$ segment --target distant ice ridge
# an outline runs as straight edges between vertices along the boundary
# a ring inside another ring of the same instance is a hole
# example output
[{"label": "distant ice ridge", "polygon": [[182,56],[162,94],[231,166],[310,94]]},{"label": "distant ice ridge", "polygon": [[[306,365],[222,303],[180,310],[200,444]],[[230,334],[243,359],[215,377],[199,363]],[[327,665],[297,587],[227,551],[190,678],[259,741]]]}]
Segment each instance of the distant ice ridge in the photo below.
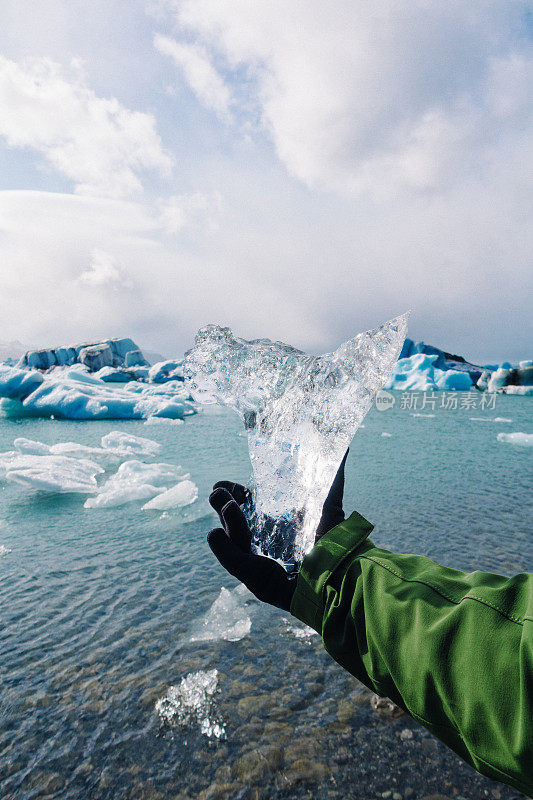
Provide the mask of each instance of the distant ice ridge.
[{"label": "distant ice ridge", "polygon": [[498,441],[524,447],[529,447],[533,446],[533,434],[527,434],[523,432],[505,433],[497,433],[497,439]]},{"label": "distant ice ridge", "polygon": [[215,698],[218,686],[218,672],[215,668],[211,670],[190,673],[183,677],[178,686],[170,686],[165,696],[157,701],[155,705],[156,712],[162,720],[171,725],[188,726],[199,725],[201,733],[209,737],[220,738],[225,737],[225,728],[223,722],[217,717],[215,709]]},{"label": "distant ice ridge", "polygon": [[[139,437],[120,431],[112,431],[101,438],[101,447],[83,445],[73,442],[62,442],[51,445],[21,437],[14,440],[14,449],[0,454],[0,480],[29,486],[41,491],[52,493],[78,493],[91,495],[84,503],[86,509],[117,507],[133,501],[146,501],[143,510],[168,510],[188,507],[196,501],[198,494],[197,488],[180,466],[164,463],[148,463],[131,457],[136,456],[145,459],[155,457],[161,448],[160,444],[144,437]],[[120,464],[116,472],[99,484],[97,477],[102,476],[107,468]]]},{"label": "distant ice ridge", "polygon": [[312,546],[323,503],[342,457],[369,408],[376,393],[388,379],[403,345],[407,328],[407,313],[357,337],[341,345],[334,353],[313,357],[285,344],[264,339],[248,341],[235,337],[230,329],[210,325],[198,332],[194,347],[186,354],[184,369],[193,397],[204,403],[217,402],[231,407],[241,416],[248,434],[248,442],[253,471],[253,495],[255,512],[252,517],[256,547],[288,564],[300,561]]},{"label": "distant ice ridge", "polygon": [[91,419],[146,419],[150,417],[180,419],[196,413],[197,409],[182,381],[172,380],[160,386],[133,382],[121,387],[107,383],[88,372],[81,364],[73,367],[56,368],[46,374],[33,370],[21,369],[0,364],[0,399],[0,410],[6,416],[34,416],[84,420]]}]

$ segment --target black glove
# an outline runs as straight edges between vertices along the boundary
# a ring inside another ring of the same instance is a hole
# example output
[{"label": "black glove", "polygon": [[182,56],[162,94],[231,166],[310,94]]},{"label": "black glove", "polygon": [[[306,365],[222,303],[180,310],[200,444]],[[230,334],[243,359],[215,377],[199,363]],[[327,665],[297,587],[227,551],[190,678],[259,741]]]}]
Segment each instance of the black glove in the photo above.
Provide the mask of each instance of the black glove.
[{"label": "black glove", "polygon": [[[289,611],[296,585],[297,575],[289,575],[281,564],[271,558],[253,553],[251,549],[252,534],[242,509],[243,505],[251,501],[250,491],[244,486],[227,481],[220,481],[214,485],[214,489],[208,500],[219,516],[223,527],[211,530],[207,537],[208,544],[223,567],[246,586],[258,599],[285,610]],[[324,503],[322,513],[315,537],[315,543],[327,532],[345,519],[343,508],[344,472],[347,450]]]}]

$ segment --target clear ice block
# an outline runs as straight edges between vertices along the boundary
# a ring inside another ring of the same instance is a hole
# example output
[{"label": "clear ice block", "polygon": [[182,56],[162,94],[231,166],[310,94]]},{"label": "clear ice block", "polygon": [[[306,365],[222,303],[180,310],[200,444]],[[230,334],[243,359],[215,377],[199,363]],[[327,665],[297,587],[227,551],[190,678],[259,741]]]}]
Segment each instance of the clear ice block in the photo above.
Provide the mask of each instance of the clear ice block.
[{"label": "clear ice block", "polygon": [[348,340],[332,353],[317,356],[309,355],[286,344],[263,339],[249,341],[236,337],[229,328],[209,324],[197,333],[194,347],[186,353],[184,368],[194,399],[202,403],[219,403],[234,409],[242,418],[247,434],[253,474],[251,483],[253,502],[247,511],[254,535],[254,546],[258,551],[278,559],[288,567],[299,563],[312,547],[323,504],[344,453],[372,403],[375,395],[387,381],[401,350],[407,331],[408,313]]}]

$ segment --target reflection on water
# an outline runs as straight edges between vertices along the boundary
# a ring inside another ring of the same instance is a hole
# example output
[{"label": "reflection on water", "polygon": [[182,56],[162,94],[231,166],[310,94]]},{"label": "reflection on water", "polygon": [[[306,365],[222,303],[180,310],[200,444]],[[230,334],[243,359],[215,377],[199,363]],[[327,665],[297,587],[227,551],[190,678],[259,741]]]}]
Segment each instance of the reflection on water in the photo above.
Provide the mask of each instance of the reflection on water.
[{"label": "reflection on water", "polygon": [[[199,415],[178,426],[152,426],[148,435],[163,444],[158,460],[182,465],[198,487],[203,518],[185,522],[172,513],[149,515],[135,505],[99,510],[83,510],[83,496],[47,497],[15,485],[0,487],[0,677],[0,797],[14,800],[37,798],[159,800],[309,798],[422,798],[434,795],[451,798],[516,798],[517,793],[476,775],[408,717],[388,713],[386,704],[371,703],[371,693],[339,668],[324,651],[320,639],[283,613],[262,605],[238,588],[213,559],[205,541],[206,531],[218,523],[205,502],[212,483],[224,477],[245,482],[248,471],[246,440],[239,436],[239,422],[225,412]],[[453,567],[510,572],[532,567],[530,476],[532,451],[497,442],[497,433],[532,430],[529,398],[499,398],[491,426],[468,420],[468,412],[435,411],[435,418],[416,418],[398,408],[369,415],[352,446],[347,467],[346,511],[356,508],[377,524],[373,540],[398,551],[421,552]],[[69,440],[89,445],[117,424],[25,420],[20,422],[0,421],[0,449],[7,451],[16,435],[51,443]],[[148,430],[139,422],[124,423],[124,431],[141,436]],[[224,727],[224,736],[207,736],[211,726]],[[512,424],[493,421],[496,416],[513,420]]]}]

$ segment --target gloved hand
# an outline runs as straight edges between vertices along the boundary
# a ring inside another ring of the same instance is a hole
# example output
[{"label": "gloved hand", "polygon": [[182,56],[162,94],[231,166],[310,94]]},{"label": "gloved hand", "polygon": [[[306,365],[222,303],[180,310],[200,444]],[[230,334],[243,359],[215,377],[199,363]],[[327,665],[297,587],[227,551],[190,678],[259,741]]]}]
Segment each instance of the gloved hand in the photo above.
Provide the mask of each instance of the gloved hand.
[{"label": "gloved hand", "polygon": [[[271,558],[253,553],[251,548],[252,534],[242,509],[243,505],[251,500],[249,490],[244,486],[227,481],[220,481],[213,486],[214,490],[208,500],[219,516],[223,527],[211,530],[207,537],[208,544],[223,567],[246,586],[258,599],[285,610],[289,611],[296,585],[297,575],[289,575],[279,563]],[[344,471],[348,450],[342,461],[323,506],[322,514],[315,536],[315,543],[326,533],[345,519],[343,508]]]}]

